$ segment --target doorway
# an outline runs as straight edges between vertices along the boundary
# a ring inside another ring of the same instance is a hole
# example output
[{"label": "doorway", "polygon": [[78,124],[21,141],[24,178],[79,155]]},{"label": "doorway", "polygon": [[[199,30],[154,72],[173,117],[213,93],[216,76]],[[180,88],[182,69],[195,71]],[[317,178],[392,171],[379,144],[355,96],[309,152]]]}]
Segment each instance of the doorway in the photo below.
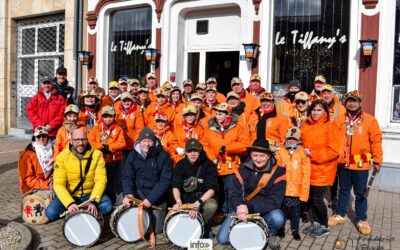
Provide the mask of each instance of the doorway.
[{"label": "doorway", "polygon": [[239,51],[231,51],[227,52],[206,52],[206,58],[205,79],[211,77],[215,77],[218,83],[217,90],[221,93],[225,95],[231,91],[231,87],[230,83],[232,78],[239,76]]}]

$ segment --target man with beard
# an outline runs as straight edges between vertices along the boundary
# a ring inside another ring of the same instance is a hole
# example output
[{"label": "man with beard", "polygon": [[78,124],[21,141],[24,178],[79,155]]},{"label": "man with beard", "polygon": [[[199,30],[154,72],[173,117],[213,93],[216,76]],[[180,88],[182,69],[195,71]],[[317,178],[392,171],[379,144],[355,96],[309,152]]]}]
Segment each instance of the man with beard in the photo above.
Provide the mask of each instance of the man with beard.
[{"label": "man with beard", "polygon": [[288,90],[285,96],[279,100],[276,106],[277,112],[287,117],[293,116],[295,106],[294,102],[296,94],[301,91],[301,84],[299,80],[295,79],[289,82]]},{"label": "man with beard", "polygon": [[138,92],[140,88],[140,81],[138,79],[135,78],[128,80],[129,86],[129,92],[132,96],[134,99],[134,101],[137,97],[138,99]]},{"label": "man with beard", "polygon": [[57,68],[56,72],[56,76],[53,80],[53,84],[58,93],[63,96],[67,103],[68,104],[74,104],[76,98],[74,94],[75,89],[69,85],[67,78],[67,70],[65,67],[61,66]]}]

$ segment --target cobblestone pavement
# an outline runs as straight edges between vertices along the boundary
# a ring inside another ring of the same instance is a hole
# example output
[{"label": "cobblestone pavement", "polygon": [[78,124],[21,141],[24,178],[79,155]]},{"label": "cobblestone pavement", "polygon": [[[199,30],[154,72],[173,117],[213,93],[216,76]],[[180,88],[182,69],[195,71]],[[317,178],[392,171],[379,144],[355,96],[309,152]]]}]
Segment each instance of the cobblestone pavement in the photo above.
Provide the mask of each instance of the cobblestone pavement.
[{"label": "cobblestone pavement", "polygon": [[[342,249],[400,249],[400,194],[384,192],[374,190],[370,193],[369,204],[368,219],[372,227],[372,234],[368,237],[360,235],[352,222],[348,222],[344,225],[338,226],[332,229],[329,236],[317,239],[306,236],[301,233],[302,241],[294,241],[290,232],[290,225],[286,223],[287,235],[281,242],[282,249],[333,249],[336,241],[339,240],[343,243]],[[17,162],[18,156],[18,151],[25,147],[28,141],[19,139],[14,137],[0,137],[0,219],[13,220],[19,222],[23,222],[20,216],[20,206],[19,202],[22,197],[18,188]],[[34,249],[73,249],[64,238],[62,232],[62,220],[43,225],[28,225],[34,236]],[[133,244],[127,244],[115,237],[111,232],[108,225],[108,219],[106,218],[101,238],[92,249],[145,249],[149,248],[147,243]],[[157,238],[157,244],[156,249],[175,249],[167,240],[164,236],[160,235]],[[214,239],[214,249],[219,250],[232,248],[224,246],[217,245]],[[349,213],[350,217],[354,218],[353,213]],[[302,229],[305,225],[301,224]]]}]

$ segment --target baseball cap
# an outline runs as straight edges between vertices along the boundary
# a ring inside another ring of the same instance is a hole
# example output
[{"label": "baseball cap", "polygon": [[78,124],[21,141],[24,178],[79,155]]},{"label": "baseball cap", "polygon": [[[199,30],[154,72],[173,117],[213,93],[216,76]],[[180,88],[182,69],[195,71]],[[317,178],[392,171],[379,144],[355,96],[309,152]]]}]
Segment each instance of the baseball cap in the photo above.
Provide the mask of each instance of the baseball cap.
[{"label": "baseball cap", "polygon": [[250,81],[256,80],[261,81],[261,77],[257,74],[253,74],[250,79]]},{"label": "baseball cap", "polygon": [[326,91],[335,92],[335,91],[332,85],[328,84],[326,84],[322,87],[321,92]]},{"label": "baseball cap", "polygon": [[325,85],[326,82],[326,80],[325,76],[321,75],[317,75],[314,80],[314,82],[319,82],[317,81],[324,83]]},{"label": "baseball cap", "polygon": [[206,84],[212,82],[218,83],[217,82],[217,81],[215,77],[210,77],[206,80]]},{"label": "baseball cap", "polygon": [[123,94],[122,92],[121,99],[122,101],[126,99],[134,100],[134,99],[130,93],[128,92],[124,92]]},{"label": "baseball cap", "polygon": [[232,78],[231,82],[231,86],[234,84],[242,84],[242,82],[241,78],[237,77],[233,77],[235,78]]},{"label": "baseball cap", "polygon": [[188,85],[193,85],[193,82],[189,79],[187,79],[183,81],[183,86]]},{"label": "baseball cap", "polygon": [[138,79],[134,78],[133,79],[129,79],[128,82],[129,85],[140,85],[140,81]]},{"label": "baseball cap", "polygon": [[109,115],[113,115],[111,116],[115,115],[115,110],[112,106],[108,105],[107,105],[103,107],[102,106],[101,115],[102,116],[107,114]]},{"label": "baseball cap", "polygon": [[98,81],[96,77],[94,76],[93,76],[89,78],[88,83],[98,83]]},{"label": "baseball cap", "polygon": [[67,69],[65,67],[61,66],[56,69],[56,74],[67,74]]},{"label": "baseball cap", "polygon": [[229,100],[231,98],[235,98],[240,100],[240,96],[235,92],[234,91],[230,91],[227,95],[226,99]]},{"label": "baseball cap", "polygon": [[154,96],[167,96],[167,95],[166,91],[162,88],[158,88],[154,90]]},{"label": "baseball cap", "polygon": [[138,93],[143,92],[147,92],[148,94],[149,90],[147,87],[140,87],[138,91]]},{"label": "baseball cap", "polygon": [[266,92],[265,92],[261,94],[260,93],[259,98],[261,100],[274,100],[274,98],[273,94]]},{"label": "baseball cap", "polygon": [[73,104],[68,105],[65,109],[64,114],[66,114],[70,112],[76,113],[77,114],[79,113],[79,109],[77,105]]},{"label": "baseball cap", "polygon": [[197,114],[197,109],[192,105],[190,104],[186,106],[183,109],[183,115],[192,114]]},{"label": "baseball cap", "polygon": [[208,87],[206,90],[206,92],[212,91],[217,92],[216,88],[214,87]]},{"label": "baseball cap", "polygon": [[309,100],[309,96],[306,92],[302,91],[300,92],[298,92],[295,96],[295,97],[294,101],[299,100],[307,101]]},{"label": "baseball cap", "polygon": [[201,89],[205,90],[207,88],[205,84],[206,83],[198,83],[195,88],[196,89]]},{"label": "baseball cap", "polygon": [[153,72],[149,72],[148,74],[147,72],[146,79],[155,78],[156,80],[157,77],[155,73]]},{"label": "baseball cap", "polygon": [[81,94],[82,97],[89,96],[96,96],[95,91],[89,88],[87,89],[82,91]]},{"label": "baseball cap", "polygon": [[203,101],[203,96],[202,95],[197,93],[192,93],[194,94],[191,94],[190,100],[192,101],[196,99]]},{"label": "baseball cap", "polygon": [[109,82],[109,89],[114,88],[118,88],[119,90],[119,85],[117,81],[113,81]]},{"label": "baseball cap", "polygon": [[128,82],[127,78],[123,77],[121,77],[120,79],[119,77],[118,83],[120,84],[124,83],[127,84]]},{"label": "baseball cap", "polygon": [[231,113],[231,109],[230,105],[229,105],[226,103],[222,103],[213,108],[214,110],[222,112]]},{"label": "baseball cap", "polygon": [[48,75],[45,75],[41,77],[40,80],[41,83],[48,82],[52,82],[52,78]]},{"label": "baseball cap", "polygon": [[201,152],[203,148],[201,144],[198,140],[194,138],[190,138],[186,143],[185,146],[185,150],[186,152],[193,151]]},{"label": "baseball cap", "polygon": [[166,121],[168,120],[168,117],[166,113],[162,112],[156,112],[154,115],[154,119],[155,121],[159,120]]},{"label": "baseball cap", "polygon": [[171,89],[172,89],[173,85],[168,81],[167,81],[163,83],[162,87],[164,90]]}]

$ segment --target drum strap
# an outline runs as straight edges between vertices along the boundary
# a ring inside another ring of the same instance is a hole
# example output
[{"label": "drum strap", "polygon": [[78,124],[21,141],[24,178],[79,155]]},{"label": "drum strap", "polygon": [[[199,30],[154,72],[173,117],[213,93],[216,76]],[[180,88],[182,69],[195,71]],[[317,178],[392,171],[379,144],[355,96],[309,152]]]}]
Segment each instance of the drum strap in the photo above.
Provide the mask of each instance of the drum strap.
[{"label": "drum strap", "polygon": [[87,163],[85,167],[84,174],[82,178],[81,180],[80,178],[80,181],[71,193],[72,195],[79,190],[79,189],[83,184],[85,180],[87,174],[90,168],[90,167],[92,160],[92,153],[91,153],[88,159]]},{"label": "drum strap", "polygon": [[252,193],[248,195],[245,199],[247,201],[249,201],[255,197],[261,190],[263,188],[267,185],[270,179],[276,170],[277,169],[277,165],[275,165],[270,173],[264,173],[260,179],[256,188],[257,189],[254,189]]},{"label": "drum strap", "polygon": [[139,229],[139,233],[141,237],[142,240],[145,241],[150,242],[148,243],[152,246],[155,246],[156,242],[155,238],[155,234],[153,230],[150,222],[149,222],[150,240],[151,241],[147,241],[144,234],[143,225],[143,205],[139,205],[138,210],[138,217]]}]

